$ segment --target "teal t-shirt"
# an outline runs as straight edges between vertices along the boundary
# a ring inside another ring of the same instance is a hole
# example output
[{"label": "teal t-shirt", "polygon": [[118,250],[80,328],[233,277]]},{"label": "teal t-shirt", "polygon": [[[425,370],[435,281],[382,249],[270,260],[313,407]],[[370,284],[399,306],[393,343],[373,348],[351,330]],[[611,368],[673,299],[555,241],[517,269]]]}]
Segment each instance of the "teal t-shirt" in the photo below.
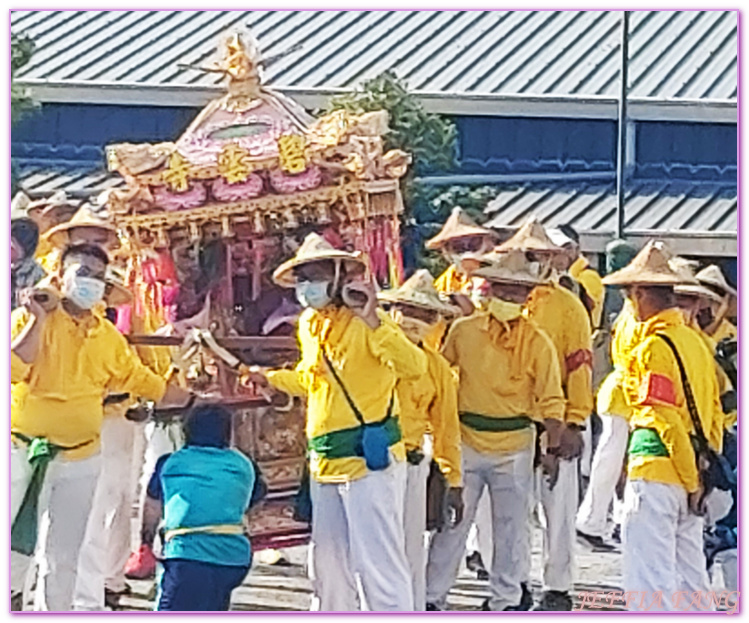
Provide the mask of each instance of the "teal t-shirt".
[{"label": "teal t-shirt", "polygon": [[[243,515],[249,506],[255,475],[251,461],[237,450],[197,446],[187,446],[174,453],[166,455],[159,459],[148,487],[148,496],[163,501],[164,530],[214,525],[241,524]],[[190,560],[229,566],[249,566],[251,558],[250,540],[245,535],[224,535],[200,533],[194,533],[174,537],[165,543],[163,551],[164,558]]]}]

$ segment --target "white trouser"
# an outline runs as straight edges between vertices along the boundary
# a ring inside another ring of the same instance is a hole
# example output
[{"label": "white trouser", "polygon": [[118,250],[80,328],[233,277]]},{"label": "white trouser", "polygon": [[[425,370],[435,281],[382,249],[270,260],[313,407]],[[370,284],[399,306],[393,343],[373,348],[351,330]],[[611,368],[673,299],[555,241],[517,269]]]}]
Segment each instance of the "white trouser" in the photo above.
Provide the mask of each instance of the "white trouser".
[{"label": "white trouser", "polygon": [[585,427],[582,432],[583,442],[583,448],[579,463],[580,476],[583,477],[590,478],[592,469],[593,451],[593,437],[592,418],[588,417],[585,421],[584,425]]},{"label": "white trouser", "polygon": [[491,506],[488,491],[485,490],[479,500],[473,524],[468,533],[466,549],[467,554],[474,552],[480,552],[485,568],[490,569],[492,562],[492,554],[493,550],[492,537],[492,523]]},{"label": "white trouser", "polygon": [[717,566],[720,566],[723,579],[723,586],[729,592],[734,593],[738,591],[737,570],[737,548],[722,551],[715,555],[714,564],[712,568],[712,574]]},{"label": "white trouser", "polygon": [[[99,453],[83,460],[69,460],[59,457],[50,462],[39,498],[38,514],[39,518],[36,560],[39,565],[34,610],[67,611],[72,609],[78,556],[84,539],[86,524],[90,512],[101,463],[101,458]],[[28,460],[25,446],[11,443],[11,518],[15,518],[31,478],[32,471]],[[31,558],[11,551],[11,592],[22,591]]]},{"label": "white trouser", "polygon": [[[363,478],[340,484],[324,484],[311,480],[311,492],[313,513],[310,552],[310,575],[313,587],[312,610],[327,611],[356,611],[361,602],[361,610],[380,611],[413,611],[413,592],[405,549],[403,501],[407,475],[406,463],[391,460],[391,465],[385,470],[369,472]],[[361,596],[357,588],[357,577],[361,586]]]},{"label": "white trouser", "polygon": [[489,454],[480,453],[463,443],[462,454],[465,511],[463,521],[453,529],[447,528],[434,535],[431,542],[427,570],[427,601],[441,609],[445,608],[447,595],[457,576],[469,529],[476,515],[479,500],[485,488],[488,488],[492,514],[493,542],[492,564],[489,568],[491,593],[489,605],[492,610],[502,610],[508,606],[519,605],[522,593],[520,584],[523,579],[520,575],[523,564],[522,558],[531,556],[526,540],[533,469],[533,446],[515,453]]},{"label": "white trouser", "polygon": [[[573,587],[573,578],[575,535],[575,516],[577,508],[579,485],[576,460],[559,462],[559,475],[553,490],[549,489],[548,480],[539,466],[536,471],[535,486],[543,513],[543,589],[566,592],[571,591]],[[527,566],[522,569],[523,582],[530,582],[530,557],[526,561]],[[529,550],[531,543],[530,519],[527,524],[525,542]]]},{"label": "white trouser", "polygon": [[424,457],[419,465],[407,465],[407,479],[405,491],[404,512],[405,551],[410,570],[413,589],[415,611],[424,611],[426,606],[426,566],[428,547],[428,535],[426,528],[427,482],[430,469],[431,455],[431,449],[424,443]]},{"label": "white trouser", "polygon": [[[709,590],[709,583],[703,547],[703,519],[689,512],[686,491],[680,486],[642,480],[628,480],[625,491],[625,509],[622,530],[623,557],[622,564],[624,591],[638,594],[627,607],[631,610],[698,610],[697,606],[689,607],[692,593],[699,592],[706,596]],[[679,591],[683,591],[680,600],[677,596]],[[702,600],[703,610],[708,605]]]},{"label": "white trouser", "polygon": [[610,505],[614,497],[616,486],[621,474],[628,438],[628,425],[626,419],[617,415],[601,414],[602,432],[595,453],[589,483],[582,503],[577,513],[576,528],[587,535],[603,537],[607,536],[607,522]]},{"label": "white trouser", "polygon": [[123,412],[107,416],[103,419],[101,436],[102,452],[102,466],[87,527],[85,540],[80,554],[74,601],[75,610],[103,610],[105,588],[117,592],[126,589],[124,567],[131,552],[131,518],[133,499],[133,491],[131,485],[131,464],[133,460],[133,443],[136,432],[143,434],[137,425],[125,418]]}]

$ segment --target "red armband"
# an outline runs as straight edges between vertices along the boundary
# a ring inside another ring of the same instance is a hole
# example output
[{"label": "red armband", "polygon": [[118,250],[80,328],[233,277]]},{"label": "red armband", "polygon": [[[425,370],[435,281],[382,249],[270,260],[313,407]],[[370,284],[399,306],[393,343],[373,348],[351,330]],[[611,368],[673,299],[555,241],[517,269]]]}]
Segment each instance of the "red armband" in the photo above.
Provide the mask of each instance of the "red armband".
[{"label": "red armband", "polygon": [[570,374],[582,366],[586,365],[592,368],[592,351],[585,349],[580,349],[570,354],[565,358],[565,362],[567,373]]},{"label": "red armband", "polygon": [[654,406],[658,404],[666,404],[676,406],[676,397],[674,384],[671,379],[664,375],[648,373],[641,383],[639,391],[639,400],[640,404],[648,406]]}]

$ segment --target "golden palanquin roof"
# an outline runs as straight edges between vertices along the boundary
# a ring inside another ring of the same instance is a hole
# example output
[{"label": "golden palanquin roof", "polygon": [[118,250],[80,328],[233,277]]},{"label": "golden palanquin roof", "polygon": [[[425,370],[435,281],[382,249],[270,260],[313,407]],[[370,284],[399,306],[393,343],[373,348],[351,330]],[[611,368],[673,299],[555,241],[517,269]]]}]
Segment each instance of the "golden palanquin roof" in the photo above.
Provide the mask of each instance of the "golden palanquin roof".
[{"label": "golden palanquin roof", "polygon": [[260,58],[255,43],[235,33],[224,41],[222,61],[208,71],[221,71],[227,79],[227,94],[207,105],[177,141],[154,144],[115,144],[107,147],[108,168],[123,175],[127,187],[111,191],[107,203],[116,222],[126,230],[147,230],[161,238],[170,227],[187,226],[195,233],[207,222],[220,222],[226,236],[239,223],[256,235],[277,229],[295,229],[301,223],[349,222],[379,216],[394,216],[403,209],[397,184],[410,162],[410,155],[398,150],[384,151],[384,136],[388,131],[388,114],[383,110],[356,116],[341,110],[316,119],[293,101],[262,85],[259,73]]}]

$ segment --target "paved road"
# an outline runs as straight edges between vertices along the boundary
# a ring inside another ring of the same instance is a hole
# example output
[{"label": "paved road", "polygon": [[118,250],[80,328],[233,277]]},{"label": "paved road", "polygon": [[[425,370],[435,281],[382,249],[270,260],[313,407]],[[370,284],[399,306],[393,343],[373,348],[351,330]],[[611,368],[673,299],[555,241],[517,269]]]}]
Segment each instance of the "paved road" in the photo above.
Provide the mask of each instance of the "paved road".
[{"label": "paved road", "polygon": [[[281,610],[296,611],[305,611],[309,609],[311,598],[311,586],[306,574],[307,547],[298,547],[285,551],[290,563],[285,566],[260,564],[256,563],[241,587],[235,590],[232,600],[232,610],[243,611]],[[594,552],[579,543],[577,547],[578,579],[575,592],[597,590],[605,592],[620,590],[620,554],[616,552]],[[463,567],[455,586],[448,597],[448,609],[462,611],[475,611],[480,609],[482,603],[489,595],[488,583],[477,579]],[[121,610],[149,610],[153,608],[153,597],[155,593],[153,582],[132,582],[135,596],[122,599]],[[541,563],[541,532],[537,529],[534,536],[532,578],[532,588],[536,594],[540,593]],[[608,610],[621,610],[623,606],[615,604]],[[580,601],[576,593],[574,607],[579,607]]]}]

